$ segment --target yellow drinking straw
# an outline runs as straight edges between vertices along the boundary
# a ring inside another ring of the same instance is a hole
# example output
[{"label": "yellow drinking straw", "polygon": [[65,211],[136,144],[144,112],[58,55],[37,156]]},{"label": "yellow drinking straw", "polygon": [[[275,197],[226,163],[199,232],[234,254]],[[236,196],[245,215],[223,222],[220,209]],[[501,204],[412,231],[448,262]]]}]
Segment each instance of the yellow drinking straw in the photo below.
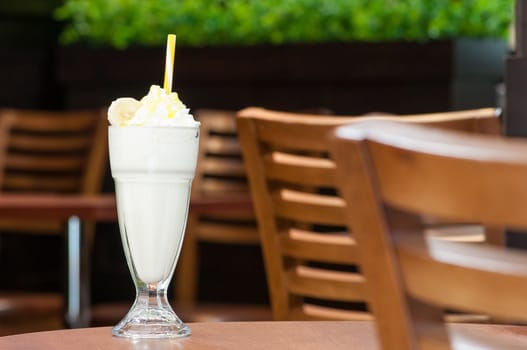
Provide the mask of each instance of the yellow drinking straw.
[{"label": "yellow drinking straw", "polygon": [[168,34],[167,38],[166,55],[165,71],[164,78],[164,89],[167,94],[171,93],[172,87],[173,78],[174,62],[175,53],[176,39],[176,34]]}]

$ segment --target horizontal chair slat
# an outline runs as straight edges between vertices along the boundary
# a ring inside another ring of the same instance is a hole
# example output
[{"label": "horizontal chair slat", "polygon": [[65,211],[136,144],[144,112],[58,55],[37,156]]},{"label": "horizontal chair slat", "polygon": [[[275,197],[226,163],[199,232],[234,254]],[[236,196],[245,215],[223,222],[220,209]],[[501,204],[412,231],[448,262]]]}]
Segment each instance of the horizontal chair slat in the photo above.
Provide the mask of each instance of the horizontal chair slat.
[{"label": "horizontal chair slat", "polygon": [[[412,236],[396,237],[397,252],[404,275],[405,284],[410,294],[427,301],[452,308],[484,313],[503,319],[515,319],[514,315],[520,313],[527,314],[527,306],[524,301],[527,293],[527,274],[524,269],[527,264],[527,257],[521,252],[504,251],[501,247],[485,246],[470,244],[455,243],[433,239],[428,241],[428,252],[423,252],[420,248],[422,244]],[[507,298],[501,298],[499,303],[494,302],[497,295],[507,295]],[[488,284],[489,279],[493,281],[491,289]],[[464,288],[458,287],[461,282]]]},{"label": "horizontal chair slat", "polygon": [[223,194],[226,192],[249,193],[249,189],[248,185],[246,181],[240,180],[216,178],[203,178],[198,189],[197,190],[202,193],[218,193]]},{"label": "horizontal chair slat", "polygon": [[29,176],[18,174],[15,176],[6,175],[3,180],[3,188],[6,190],[13,190],[30,192],[49,191],[56,192],[54,191],[65,192],[76,192],[80,185],[80,178],[73,176]]},{"label": "horizontal chair slat", "polygon": [[340,198],[332,196],[300,192],[287,189],[282,189],[271,194],[276,211],[276,215],[285,219],[297,220],[301,222],[305,222],[308,217],[311,223],[333,225],[342,226],[346,225],[345,208],[345,202]]},{"label": "horizontal chair slat", "polygon": [[294,294],[313,298],[328,299],[344,301],[362,301],[366,300],[365,283],[364,277],[358,273],[333,271],[304,266],[296,266],[286,271],[286,287]]},{"label": "horizontal chair slat", "polygon": [[213,242],[222,242],[238,244],[259,244],[260,240],[256,229],[248,227],[239,227],[232,225],[227,225],[207,223],[201,223],[194,232],[201,239]]},{"label": "horizontal chair slat", "polygon": [[318,233],[297,229],[290,229],[280,234],[280,239],[282,251],[284,255],[298,258],[330,263],[350,264],[354,264],[358,262],[357,254],[358,254],[356,242],[353,240],[348,232],[336,233]]},{"label": "horizontal chair slat", "polygon": [[289,320],[321,321],[336,320],[344,321],[349,320],[356,321],[361,320],[368,321],[372,321],[373,317],[371,313],[364,311],[358,311],[338,309],[329,307],[310,304],[304,304],[292,308],[289,314]]},{"label": "horizontal chair slat", "polygon": [[42,151],[62,151],[66,149],[73,151],[83,150],[88,148],[91,145],[92,139],[91,137],[77,135],[68,137],[44,136],[14,134],[9,137],[9,147],[14,149],[27,151],[31,150]]},{"label": "horizontal chair slat", "polygon": [[34,171],[38,170],[49,171],[75,171],[79,170],[84,166],[83,159],[75,156],[61,155],[62,156],[18,154],[9,154],[6,158],[5,162],[7,169],[26,170]]},{"label": "horizontal chair slat", "polygon": [[28,220],[20,221],[20,219],[0,219],[0,231],[5,232],[15,232],[50,235],[51,234],[55,235],[58,233],[63,231],[65,226],[65,222],[58,220]]},{"label": "horizontal chair slat", "polygon": [[200,109],[195,115],[198,120],[202,120],[207,119],[202,124],[203,132],[206,132],[210,129],[216,132],[231,133],[236,133],[236,116],[234,112],[230,111]]},{"label": "horizontal chair slat", "polygon": [[100,115],[95,113],[84,113],[80,112],[66,116],[62,115],[58,116],[50,115],[45,115],[41,113],[36,113],[32,115],[28,112],[22,117],[16,119],[11,126],[13,130],[23,130],[29,132],[51,132],[55,133],[60,132],[81,132],[94,129],[94,118],[100,118]]},{"label": "horizontal chair slat", "polygon": [[297,122],[293,121],[287,121],[290,126],[284,129],[283,122],[279,120],[275,121],[271,120],[259,120],[257,127],[257,131],[261,141],[282,148],[294,150],[298,149],[302,150],[321,151],[327,151],[328,147],[327,142],[325,137],[319,137],[322,135],[326,135],[337,126],[345,124],[347,121],[351,122],[353,118],[327,117],[325,125],[320,125],[319,122],[310,125],[307,118],[303,118]]},{"label": "horizontal chair slat", "polygon": [[331,160],[327,159],[293,155],[280,152],[274,152],[264,156],[264,162],[266,170],[266,176],[271,179],[285,181],[293,183],[323,187],[333,187],[335,183],[335,164]]},{"label": "horizontal chair slat", "polygon": [[204,146],[208,153],[216,154],[231,155],[237,155],[235,156],[241,155],[241,148],[237,138],[233,137],[209,136],[205,145]]}]

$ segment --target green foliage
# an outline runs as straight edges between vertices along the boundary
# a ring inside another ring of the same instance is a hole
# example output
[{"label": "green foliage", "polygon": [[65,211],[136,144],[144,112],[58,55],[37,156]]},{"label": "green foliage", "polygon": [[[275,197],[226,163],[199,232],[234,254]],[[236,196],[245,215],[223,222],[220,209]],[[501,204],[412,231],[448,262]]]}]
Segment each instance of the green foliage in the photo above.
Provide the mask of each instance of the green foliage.
[{"label": "green foliage", "polygon": [[248,45],[266,43],[276,44],[302,42],[371,41],[392,41],[396,40],[419,41],[457,37],[506,37],[511,20],[513,0],[65,0],[65,4],[55,12],[55,18],[67,22],[61,38],[63,44],[82,42],[94,45],[108,45],[123,49],[130,45],[142,45],[147,46],[164,45],[167,33],[177,33],[179,45],[194,46],[236,44]]}]

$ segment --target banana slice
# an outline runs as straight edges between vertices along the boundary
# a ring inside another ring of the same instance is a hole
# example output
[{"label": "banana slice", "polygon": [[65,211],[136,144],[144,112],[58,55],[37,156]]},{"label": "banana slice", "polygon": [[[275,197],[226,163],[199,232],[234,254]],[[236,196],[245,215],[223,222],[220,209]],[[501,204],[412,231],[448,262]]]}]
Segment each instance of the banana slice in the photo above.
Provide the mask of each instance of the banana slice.
[{"label": "banana slice", "polygon": [[118,98],[112,102],[108,109],[108,119],[111,125],[123,126],[127,125],[141,105],[139,101],[133,98],[129,97],[122,98]]}]

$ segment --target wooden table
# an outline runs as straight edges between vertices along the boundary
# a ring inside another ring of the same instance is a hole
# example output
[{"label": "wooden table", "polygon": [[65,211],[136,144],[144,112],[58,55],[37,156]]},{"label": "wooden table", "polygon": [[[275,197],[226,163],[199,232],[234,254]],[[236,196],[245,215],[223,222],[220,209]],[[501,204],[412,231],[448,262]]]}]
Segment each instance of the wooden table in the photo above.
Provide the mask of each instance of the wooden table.
[{"label": "wooden table", "polygon": [[[186,338],[170,340],[130,340],[112,337],[110,327],[98,328],[89,328],[24,334],[4,337],[0,337],[0,349],[5,350],[71,350],[167,350],[171,349],[184,350],[211,350],[215,349],[236,350],[296,350],[379,350],[374,323],[365,321],[337,321],[305,322],[259,322],[191,323],[192,335]],[[511,347],[506,350],[527,348],[527,326],[502,326],[478,324],[452,324],[451,331],[471,336],[491,339],[507,337],[512,339]]]},{"label": "wooden table", "polygon": [[[67,272],[66,311],[65,320],[68,327],[73,328],[88,327],[90,319],[90,304],[89,255],[88,248],[81,230],[81,220],[106,221],[117,221],[115,194],[107,194],[90,196],[74,195],[48,195],[2,194],[0,198],[0,218],[12,218],[29,219],[42,218],[67,220],[67,245],[66,243],[68,265]],[[249,196],[232,196],[228,198],[220,197],[206,197],[192,196],[190,203],[190,213],[210,213],[244,209],[251,210],[252,204]]]}]

